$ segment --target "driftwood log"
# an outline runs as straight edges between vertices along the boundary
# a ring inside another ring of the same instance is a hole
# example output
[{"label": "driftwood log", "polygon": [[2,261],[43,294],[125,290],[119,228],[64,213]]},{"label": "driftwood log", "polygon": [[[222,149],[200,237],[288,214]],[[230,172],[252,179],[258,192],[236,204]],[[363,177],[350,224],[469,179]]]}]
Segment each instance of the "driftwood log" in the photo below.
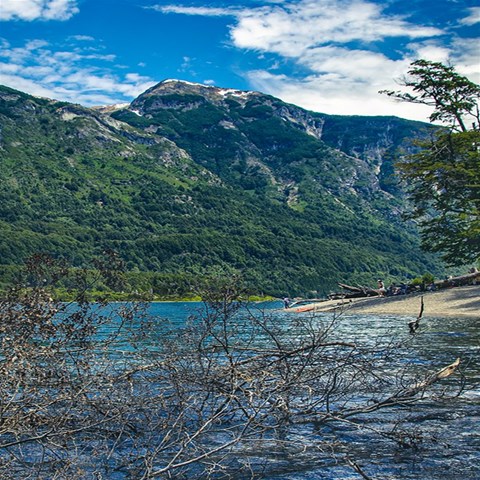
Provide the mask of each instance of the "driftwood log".
[{"label": "driftwood log", "polygon": [[[337,292],[329,294],[329,299],[335,300],[340,299],[359,298],[385,295],[383,291],[363,286],[354,286],[341,283],[337,284],[344,290],[341,292]],[[453,277],[447,279],[434,282],[432,286],[435,289],[440,289],[473,284],[480,284],[480,271],[476,271],[464,275]],[[406,293],[425,290],[426,285],[420,285],[408,284],[406,287]]]},{"label": "driftwood log", "polygon": [[348,285],[341,283],[337,284],[346,291],[343,292],[333,293],[329,295],[330,299],[357,298],[375,296],[381,295],[380,291],[368,287],[360,286],[354,286]]},{"label": "driftwood log", "polygon": [[471,273],[459,276],[453,277],[443,280],[434,282],[435,288],[446,288],[473,284],[480,283],[480,271],[476,271]]}]

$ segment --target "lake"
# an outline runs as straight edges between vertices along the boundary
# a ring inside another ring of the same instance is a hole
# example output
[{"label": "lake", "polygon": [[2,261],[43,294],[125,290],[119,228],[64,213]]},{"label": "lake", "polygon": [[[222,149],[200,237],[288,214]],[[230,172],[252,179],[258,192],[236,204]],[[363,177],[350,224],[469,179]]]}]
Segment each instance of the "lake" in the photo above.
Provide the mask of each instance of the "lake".
[{"label": "lake", "polygon": [[[426,317],[421,320],[420,332],[412,339],[405,353],[411,363],[421,365],[432,365],[433,372],[453,362],[457,357],[461,358],[461,368],[454,382],[464,382],[463,392],[457,398],[435,401],[427,399],[412,406],[397,407],[387,412],[378,412],[365,418],[365,422],[373,429],[381,429],[395,424],[398,413],[407,418],[402,428],[419,433],[414,447],[409,448],[394,446],[379,439],[377,435],[371,435],[341,426],[339,431],[324,429],[318,434],[340,437],[347,442],[349,454],[372,478],[379,479],[472,480],[480,478],[480,320],[465,317],[435,318]],[[295,462],[291,458],[291,453],[284,456],[278,451],[272,451],[269,458],[259,458],[258,462],[266,460],[273,468],[264,478],[271,480],[338,479],[347,480],[361,477],[350,468],[343,466],[330,458],[314,457],[309,453],[298,452]],[[360,315],[350,315],[346,312],[332,334],[336,338],[374,346],[395,339],[410,339],[407,324],[411,317]],[[187,317],[198,314],[203,308],[201,303],[153,303],[148,312],[156,319],[166,319],[180,328],[184,325]],[[276,318],[280,325],[294,324],[299,316],[308,314],[296,314],[283,311],[279,301],[258,305]],[[295,430],[294,435],[302,436],[302,428]],[[329,314],[316,314],[321,318],[327,318]]]},{"label": "lake", "polygon": [[[18,478],[68,478],[122,480],[157,478],[235,480],[258,478],[269,480],[356,480],[360,478],[380,480],[479,480],[480,472],[480,318],[421,318],[419,331],[412,337],[407,326],[412,317],[341,313],[297,314],[282,308],[281,301],[243,305],[234,302],[213,304],[170,302],[143,305],[115,303],[106,306],[66,304],[51,324],[37,316],[35,329],[22,329],[25,316],[16,317],[19,309],[6,310],[5,318],[13,321],[3,339],[6,367],[2,376],[2,423],[0,457],[0,477],[10,480]],[[426,391],[416,388],[459,357],[462,363],[454,374],[430,385]]]}]

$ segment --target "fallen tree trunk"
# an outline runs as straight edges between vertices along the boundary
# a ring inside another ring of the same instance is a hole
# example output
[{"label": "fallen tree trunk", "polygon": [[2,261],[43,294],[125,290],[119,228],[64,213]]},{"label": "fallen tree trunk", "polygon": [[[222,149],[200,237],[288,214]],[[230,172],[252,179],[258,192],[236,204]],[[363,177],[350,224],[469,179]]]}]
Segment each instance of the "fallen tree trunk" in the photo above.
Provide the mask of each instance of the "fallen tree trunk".
[{"label": "fallen tree trunk", "polygon": [[446,288],[458,286],[467,285],[478,283],[480,283],[480,272],[476,271],[478,272],[474,272],[467,274],[463,275],[449,278],[444,280],[434,282],[435,288]]},{"label": "fallen tree trunk", "polygon": [[338,283],[339,286],[344,289],[349,291],[356,292],[364,292],[365,289],[362,287],[351,286],[346,284],[340,283]]},{"label": "fallen tree trunk", "polygon": [[[384,294],[382,291],[362,286],[354,286],[341,283],[337,284],[346,292],[336,292],[329,295],[329,299],[339,299],[358,298],[374,296],[380,296]],[[480,284],[480,271],[476,271],[467,274],[433,282],[435,289],[440,289],[475,284]],[[425,290],[427,286],[423,285],[407,284],[404,293],[411,293]]]},{"label": "fallen tree trunk", "polygon": [[328,298],[331,300],[338,300],[356,298],[360,298],[368,296],[361,292],[354,292],[350,293],[340,292],[337,292],[329,294]]},{"label": "fallen tree trunk", "polygon": [[329,298],[333,299],[354,298],[358,298],[383,295],[381,291],[367,287],[361,286],[353,286],[341,283],[337,283],[340,287],[347,291],[347,293],[343,292],[338,292],[330,294]]}]

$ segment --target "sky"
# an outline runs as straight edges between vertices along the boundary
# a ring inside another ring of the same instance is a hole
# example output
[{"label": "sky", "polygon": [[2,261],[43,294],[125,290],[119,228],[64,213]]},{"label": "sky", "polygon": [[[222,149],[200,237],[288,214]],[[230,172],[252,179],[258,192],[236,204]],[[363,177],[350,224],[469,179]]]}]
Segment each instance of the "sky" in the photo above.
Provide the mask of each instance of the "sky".
[{"label": "sky", "polygon": [[31,94],[91,106],[130,102],[148,88],[163,80],[172,78],[225,88],[261,91],[312,111],[344,115],[391,115],[426,121],[430,113],[429,107],[398,102],[377,92],[383,89],[398,90],[411,62],[419,58],[453,64],[457,71],[480,84],[480,7],[477,0],[188,0],[177,2],[166,0],[0,0],[0,83]]}]

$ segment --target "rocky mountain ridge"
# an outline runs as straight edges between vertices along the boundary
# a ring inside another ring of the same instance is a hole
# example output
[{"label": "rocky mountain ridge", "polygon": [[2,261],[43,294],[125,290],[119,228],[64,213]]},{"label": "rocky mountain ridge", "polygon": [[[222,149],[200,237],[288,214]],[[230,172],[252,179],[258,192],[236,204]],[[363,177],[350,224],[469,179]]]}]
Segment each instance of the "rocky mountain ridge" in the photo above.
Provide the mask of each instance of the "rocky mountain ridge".
[{"label": "rocky mountain ridge", "polygon": [[166,276],[195,277],[216,269],[241,272],[254,290],[277,294],[329,289],[337,280],[365,282],[376,276],[407,276],[439,268],[433,259],[420,252],[414,226],[404,224],[399,214],[406,205],[392,172],[395,159],[410,147],[410,139],[428,134],[430,126],[393,117],[337,117],[310,112],[259,92],[246,92],[167,80],[146,91],[127,106],[89,108],[35,97],[0,86],[0,173],[4,180],[0,188],[0,263],[13,270],[27,254],[43,249],[68,258],[73,264],[81,265],[99,249],[114,248],[126,259],[128,267],[151,285]]}]

